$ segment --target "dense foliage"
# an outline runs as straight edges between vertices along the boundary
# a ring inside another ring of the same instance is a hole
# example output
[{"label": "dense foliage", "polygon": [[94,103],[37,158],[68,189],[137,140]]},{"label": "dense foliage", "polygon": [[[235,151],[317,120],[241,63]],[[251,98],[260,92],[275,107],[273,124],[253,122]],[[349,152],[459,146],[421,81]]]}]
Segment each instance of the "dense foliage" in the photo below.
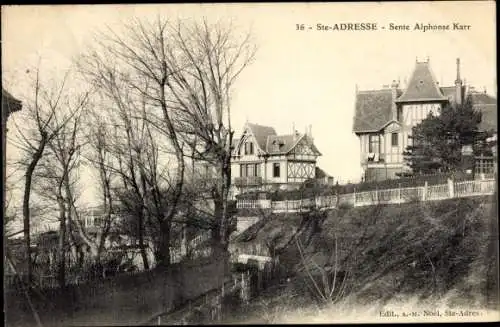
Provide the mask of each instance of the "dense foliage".
[{"label": "dense foliage", "polygon": [[469,95],[462,104],[448,104],[443,107],[440,114],[436,116],[430,113],[428,117],[419,124],[413,127],[411,136],[412,144],[408,146],[403,154],[404,158],[408,165],[412,170],[414,174],[426,174],[438,172],[447,172],[460,170],[462,163],[462,147],[466,145],[474,145],[474,154],[484,153],[486,149],[484,146],[487,135],[479,130],[479,125],[482,119],[482,115],[480,111],[474,109],[472,99]]}]

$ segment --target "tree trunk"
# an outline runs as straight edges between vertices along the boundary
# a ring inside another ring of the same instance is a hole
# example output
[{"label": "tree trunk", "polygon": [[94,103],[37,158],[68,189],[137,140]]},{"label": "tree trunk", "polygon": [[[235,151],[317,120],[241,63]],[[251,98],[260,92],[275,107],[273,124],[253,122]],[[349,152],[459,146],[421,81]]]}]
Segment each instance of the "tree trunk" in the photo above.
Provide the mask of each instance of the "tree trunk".
[{"label": "tree trunk", "polygon": [[170,251],[170,236],[171,224],[169,220],[165,220],[160,224],[160,229],[161,233],[160,234],[159,246],[156,254],[157,266],[162,267],[167,267],[171,264]]},{"label": "tree trunk", "polygon": [[98,239],[94,242],[86,233],[85,229],[82,225],[81,221],[78,220],[78,216],[74,205],[72,201],[73,198],[69,182],[69,179],[65,183],[65,192],[68,199],[68,204],[69,208],[68,209],[71,217],[76,217],[73,221],[75,223],[77,232],[84,243],[89,247],[91,256],[91,261],[100,262],[100,254],[101,252],[99,248],[100,240],[101,235],[98,235]]},{"label": "tree trunk", "polygon": [[59,215],[59,222],[60,226],[59,237],[59,245],[57,269],[58,282],[60,287],[63,288],[66,283],[66,259],[65,261],[66,253],[66,216],[65,212],[66,210],[64,200],[61,196],[58,197]]},{"label": "tree trunk", "polygon": [[219,192],[220,199],[216,203],[216,211],[215,209],[216,218],[219,222],[219,235],[220,249],[225,252],[226,252],[228,248],[229,234],[229,210],[228,206],[229,190],[231,183],[231,179],[230,158],[225,156],[222,161],[220,169],[220,177],[222,182],[220,191]]},{"label": "tree trunk", "polygon": [[138,229],[138,234],[140,251],[143,262],[144,270],[149,270],[149,264],[146,250],[144,242],[144,224],[145,226],[144,217],[144,210],[145,209],[141,208],[141,213],[139,214]]},{"label": "tree trunk", "polygon": [[31,286],[32,278],[32,268],[31,253],[30,226],[30,200],[32,180],[34,171],[38,163],[42,156],[46,143],[46,139],[42,137],[42,139],[37,150],[33,155],[32,160],[29,165],[26,172],[25,182],[25,186],[23,200],[23,227],[25,243],[26,251],[26,255],[27,265],[26,269],[28,286]]}]

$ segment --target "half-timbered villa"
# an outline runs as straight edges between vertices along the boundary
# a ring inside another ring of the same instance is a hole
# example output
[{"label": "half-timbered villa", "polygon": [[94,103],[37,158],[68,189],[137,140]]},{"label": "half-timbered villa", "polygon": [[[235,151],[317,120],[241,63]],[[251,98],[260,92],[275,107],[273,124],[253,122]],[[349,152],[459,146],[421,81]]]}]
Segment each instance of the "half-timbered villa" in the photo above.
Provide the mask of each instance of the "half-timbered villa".
[{"label": "half-timbered villa", "polygon": [[237,193],[243,189],[293,188],[298,186],[306,180],[315,178],[317,159],[321,154],[315,145],[311,132],[311,127],[304,133],[295,132],[288,135],[278,135],[273,127],[259,125],[246,122],[241,137],[233,141],[234,147],[232,157],[232,168],[233,184]]},{"label": "half-timbered villa", "polygon": [[[484,92],[476,92],[473,87],[465,85],[460,76],[460,59],[456,61],[456,78],[454,86],[440,87],[431,69],[429,60],[421,62],[417,61],[413,72],[405,89],[401,88],[399,82],[394,80],[392,85],[379,90],[356,91],[355,108],[353,131],[358,137],[360,142],[361,164],[363,171],[363,179],[367,181],[373,181],[397,178],[401,173],[409,171],[409,167],[404,163],[403,153],[411,140],[409,136],[413,127],[417,125],[431,113],[439,115],[441,108],[448,103],[461,103],[469,93],[475,108],[482,111],[483,116],[480,127],[481,131],[496,132],[497,104],[496,98]],[[476,165],[477,173],[487,173],[493,170],[493,157],[482,158],[476,158]]]}]

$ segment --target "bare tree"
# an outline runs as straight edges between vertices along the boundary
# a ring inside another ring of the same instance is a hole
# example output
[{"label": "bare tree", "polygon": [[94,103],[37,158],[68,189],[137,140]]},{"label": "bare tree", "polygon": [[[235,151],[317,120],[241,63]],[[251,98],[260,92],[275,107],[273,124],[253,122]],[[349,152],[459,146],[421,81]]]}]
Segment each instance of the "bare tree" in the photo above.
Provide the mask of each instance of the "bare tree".
[{"label": "bare tree", "polygon": [[[159,161],[159,148],[156,138],[148,122],[142,115],[146,114],[146,105],[145,98],[141,95],[140,109],[134,101],[123,101],[128,97],[124,94],[122,99],[115,93],[115,103],[119,104],[117,111],[117,120],[122,128],[121,135],[114,137],[113,155],[118,163],[118,168],[116,172],[122,181],[120,201],[133,219],[134,230],[133,234],[137,237],[145,269],[149,268],[146,250],[146,222],[151,223],[151,216],[156,217],[155,222],[161,223],[163,217],[164,201],[161,193],[163,177]],[[161,257],[156,251],[157,260]],[[113,84],[116,91],[120,89]]]},{"label": "bare tree", "polygon": [[[57,269],[58,273],[58,280],[61,287],[64,287],[66,283],[66,260],[69,244],[68,239],[73,240],[71,229],[72,216],[74,204],[76,200],[75,185],[78,181],[78,170],[80,162],[81,147],[84,146],[84,140],[81,129],[82,125],[82,116],[88,103],[89,95],[88,91],[63,100],[65,106],[73,112],[73,116],[63,125],[59,131],[48,144],[48,149],[47,154],[42,160],[39,172],[36,177],[41,177],[35,185],[39,194],[50,197],[57,203],[59,215],[59,234],[58,257]],[[72,104],[73,100],[76,100],[76,104]],[[56,115],[55,120],[59,119]]]},{"label": "bare tree", "polygon": [[[169,153],[175,158],[174,173],[170,176],[168,206],[156,215],[160,223],[161,245],[158,252],[159,265],[169,265],[169,250],[172,221],[178,212],[178,204],[181,198],[185,175],[185,157],[190,157],[194,162],[205,161],[215,172],[210,193],[214,203],[212,226],[213,242],[223,253],[227,250],[229,215],[227,202],[231,181],[230,166],[233,132],[231,125],[231,94],[236,79],[244,68],[252,61],[255,51],[247,34],[239,41],[230,25],[202,23],[179,22],[172,24],[159,16],[154,22],[136,20],[126,25],[122,34],[109,30],[99,36],[97,49],[83,56],[79,62],[83,72],[95,83],[101,87],[118,108],[144,102],[143,118],[166,137]],[[158,189],[151,185],[152,199],[160,194]],[[127,102],[123,96],[117,96],[119,89],[127,91]]]},{"label": "bare tree", "polygon": [[[80,59],[80,65],[82,72],[104,91],[105,95],[119,108],[130,105],[130,101],[124,102],[117,91],[117,85],[123,86],[128,94],[128,99],[136,103],[145,103],[144,107],[145,119],[154,126],[157,131],[164,135],[165,143],[176,160],[171,178],[168,206],[162,206],[161,211],[157,211],[155,215],[160,227],[160,244],[157,253],[158,265],[165,266],[170,265],[170,238],[171,222],[177,211],[177,204],[180,198],[184,181],[185,164],[184,159],[184,147],[175,127],[173,111],[167,92],[168,80],[172,74],[167,65],[168,61],[169,45],[166,21],[158,20],[157,24],[147,24],[139,21],[135,21],[125,26],[124,34],[126,38],[111,30],[106,31],[99,36],[97,49],[86,54]],[[156,186],[152,185],[150,189],[153,198],[160,195],[160,189]]]},{"label": "bare tree", "polygon": [[[35,71],[35,76],[32,88],[28,92],[32,92],[24,101],[26,110],[22,113],[25,115],[22,128],[16,123],[16,129],[20,140],[14,144],[23,151],[23,158],[21,162],[25,167],[25,173],[23,203],[23,213],[24,237],[26,249],[27,267],[27,276],[29,281],[31,281],[32,275],[32,267],[30,245],[30,223],[31,219],[30,210],[30,201],[34,174],[37,167],[44,155],[48,146],[60,132],[72,117],[76,113],[66,106],[65,100],[69,96],[66,84],[68,79],[69,71],[65,74],[60,83],[58,83],[53,79],[44,84],[41,80],[38,67]],[[15,121],[22,117],[16,117]]]},{"label": "bare tree", "polygon": [[180,22],[170,28],[174,44],[174,50],[170,50],[167,64],[172,74],[166,85],[173,96],[173,103],[177,110],[176,126],[186,143],[192,144],[195,139],[198,145],[192,148],[193,154],[191,159],[208,163],[213,173],[211,196],[214,202],[214,217],[212,232],[215,249],[220,253],[226,252],[228,246],[230,217],[228,203],[231,184],[231,156],[234,131],[231,124],[231,105],[232,93],[236,79],[240,74],[253,60],[257,48],[252,44],[249,33],[239,39],[230,24],[217,23],[212,25],[205,20],[200,23],[185,24]]},{"label": "bare tree", "polygon": [[100,192],[100,206],[98,212],[101,219],[101,224],[94,229],[91,233],[84,224],[82,215],[87,215],[90,213],[85,210],[77,210],[74,201],[71,204],[73,215],[73,224],[81,240],[86,244],[90,251],[91,259],[95,264],[100,264],[106,241],[110,233],[114,220],[114,199],[112,189],[114,174],[110,167],[113,167],[113,162],[110,150],[111,143],[109,129],[104,114],[100,109],[94,108],[88,111],[85,122],[87,127],[85,134],[88,144],[84,156],[97,173],[98,188]]}]

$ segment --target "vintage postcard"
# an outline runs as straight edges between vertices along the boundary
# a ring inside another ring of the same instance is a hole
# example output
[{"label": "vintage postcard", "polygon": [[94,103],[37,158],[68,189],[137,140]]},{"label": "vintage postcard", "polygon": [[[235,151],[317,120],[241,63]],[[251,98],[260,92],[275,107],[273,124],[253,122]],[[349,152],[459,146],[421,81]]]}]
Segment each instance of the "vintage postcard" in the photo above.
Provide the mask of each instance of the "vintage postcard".
[{"label": "vintage postcard", "polygon": [[4,308],[7,326],[75,326],[220,324],[461,322],[500,321],[497,192],[497,136],[496,3],[492,1],[414,2],[141,4],[2,6],[2,117],[4,244]]}]

